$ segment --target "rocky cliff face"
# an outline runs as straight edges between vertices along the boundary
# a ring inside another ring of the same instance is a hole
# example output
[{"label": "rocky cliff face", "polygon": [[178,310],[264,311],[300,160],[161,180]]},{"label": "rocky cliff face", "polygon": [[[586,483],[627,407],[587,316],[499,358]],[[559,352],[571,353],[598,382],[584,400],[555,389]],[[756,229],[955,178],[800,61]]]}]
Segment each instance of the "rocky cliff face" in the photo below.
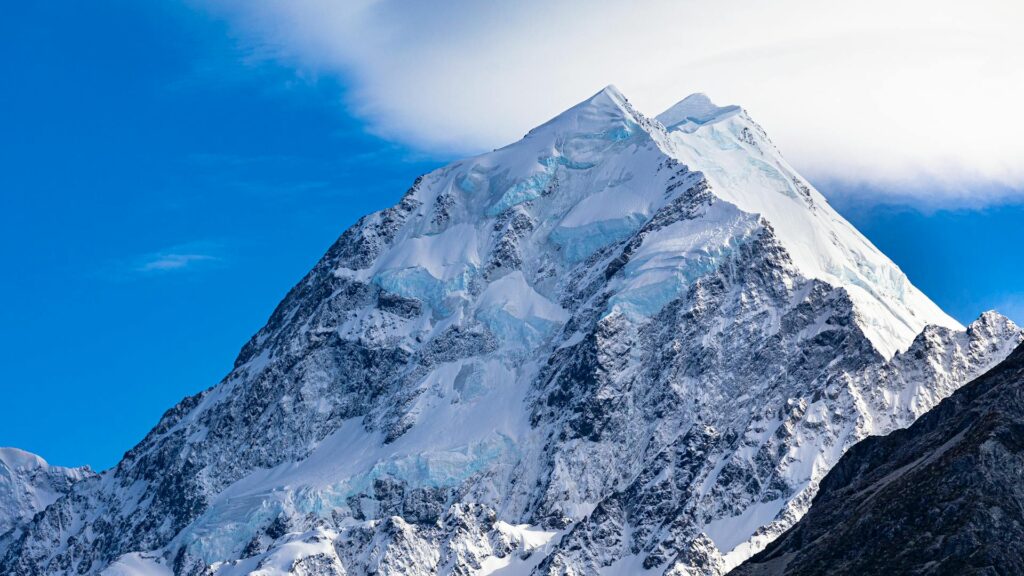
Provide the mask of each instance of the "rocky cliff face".
[{"label": "rocky cliff face", "polygon": [[870,438],[853,447],[824,479],[808,515],[766,549],[736,570],[733,574],[1016,574],[1024,571],[1024,487],[1019,480],[1024,461],[1024,349],[1020,347],[1002,363],[952,395],[908,428],[883,437]]},{"label": "rocky cliff face", "polygon": [[31,521],[20,537],[0,542],[0,572],[19,574],[94,573],[140,566],[182,574],[485,574],[509,571],[540,574],[663,573],[718,574],[741,562],[793,524],[805,511],[821,479],[853,442],[907,425],[969,379],[1003,359],[1021,339],[1021,330],[999,315],[987,314],[965,329],[940,311],[784,161],[761,129],[738,107],[718,108],[699,95],[683,101],[657,120],[645,118],[610,87],[531,132],[517,144],[431,172],[417,181],[396,206],[364,218],[343,234],[243,349],[226,380],[171,409],[114,470],[84,481]]}]

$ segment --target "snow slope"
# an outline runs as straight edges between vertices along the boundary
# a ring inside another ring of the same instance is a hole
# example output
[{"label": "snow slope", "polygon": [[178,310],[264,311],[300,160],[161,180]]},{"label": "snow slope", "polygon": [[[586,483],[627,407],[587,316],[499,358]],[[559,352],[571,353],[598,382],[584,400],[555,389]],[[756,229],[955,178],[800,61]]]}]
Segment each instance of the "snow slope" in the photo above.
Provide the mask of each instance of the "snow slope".
[{"label": "snow slope", "polygon": [[646,118],[610,86],[502,149],[448,165],[419,178],[396,206],[365,217],[344,233],[242,350],[231,373],[218,385],[173,407],[116,468],[79,484],[30,523],[24,539],[4,545],[0,571],[18,574],[124,572],[142,566],[184,574],[599,574],[603,573],[720,574],[762,548],[805,513],[821,479],[855,441],[907,425],[966,381],[1006,356],[1022,335],[1007,319],[988,313],[964,329],[934,306],[784,161],[761,129],[738,107],[719,108],[702,96],[689,97],[656,120]]},{"label": "snow slope", "polygon": [[785,161],[759,125],[737,106],[717,107],[701,94],[689,97],[660,115],[658,119],[671,127],[671,154],[685,164],[700,167],[718,196],[746,212],[758,214],[770,223],[795,264],[803,274],[847,289],[857,311],[862,329],[880,353],[887,357],[902,349],[928,324],[962,330],[961,325],[942,311],[912,284],[901,270],[837,213],[818,192]]}]

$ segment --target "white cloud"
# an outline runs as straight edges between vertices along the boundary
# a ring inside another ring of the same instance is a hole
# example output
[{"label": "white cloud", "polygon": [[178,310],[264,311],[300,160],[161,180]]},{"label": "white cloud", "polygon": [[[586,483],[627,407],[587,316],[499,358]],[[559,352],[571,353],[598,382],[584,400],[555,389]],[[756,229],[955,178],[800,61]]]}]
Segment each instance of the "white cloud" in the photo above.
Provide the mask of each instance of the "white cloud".
[{"label": "white cloud", "polygon": [[222,256],[223,250],[220,244],[204,241],[195,241],[171,246],[161,250],[142,255],[117,263],[108,271],[111,278],[124,280],[132,278],[152,276],[185,271],[196,268],[201,265],[216,265],[225,262]]},{"label": "white cloud", "polygon": [[174,253],[160,253],[147,256],[135,267],[135,271],[143,273],[163,272],[183,269],[196,263],[217,260],[216,257],[206,254],[198,254],[188,253],[184,254]]},{"label": "white cloud", "polygon": [[898,188],[904,194],[996,198],[1014,187],[1024,196],[1024,37],[1018,26],[1024,19],[1024,3],[1017,0],[866,0],[840,3],[817,0],[634,0],[480,2],[459,0],[442,3],[389,0],[210,0],[202,6],[231,22],[235,34],[259,56],[280,59],[307,73],[342,75],[351,89],[348,105],[379,134],[426,150],[465,153],[502,146],[608,83],[615,83],[641,110],[654,115],[691,92],[705,91],[721,104],[739,103],[763,124],[786,155],[811,178]]}]

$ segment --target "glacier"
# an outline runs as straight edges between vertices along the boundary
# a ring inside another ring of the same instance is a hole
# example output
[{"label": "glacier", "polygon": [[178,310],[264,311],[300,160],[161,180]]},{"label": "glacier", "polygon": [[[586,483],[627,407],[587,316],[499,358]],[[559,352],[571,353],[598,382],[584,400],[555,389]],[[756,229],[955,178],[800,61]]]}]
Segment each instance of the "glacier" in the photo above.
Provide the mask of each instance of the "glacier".
[{"label": "glacier", "polygon": [[760,550],[805,514],[822,478],[848,448],[861,439],[907,426],[963,384],[1002,360],[1024,338],[1017,325],[992,312],[964,327],[940,310],[788,164],[760,126],[739,106],[718,107],[703,95],[690,96],[655,118],[646,117],[610,86],[503,148],[451,164],[418,178],[398,204],[357,221],[287,295],[262,329],[243,347],[229,376],[213,387],[181,401],[112,470],[84,477],[0,538],[0,572],[14,574],[480,574],[588,575],[626,573],[720,575]]}]

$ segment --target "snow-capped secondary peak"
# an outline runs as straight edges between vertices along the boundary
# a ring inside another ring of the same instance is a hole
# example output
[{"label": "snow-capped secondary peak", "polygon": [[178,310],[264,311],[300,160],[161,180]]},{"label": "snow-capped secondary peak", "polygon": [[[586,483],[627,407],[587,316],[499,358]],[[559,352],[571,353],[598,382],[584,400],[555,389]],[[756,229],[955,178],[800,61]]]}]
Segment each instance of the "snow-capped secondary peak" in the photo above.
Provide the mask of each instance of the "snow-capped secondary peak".
[{"label": "snow-capped secondary peak", "polygon": [[708,96],[703,93],[695,93],[688,96],[660,114],[656,119],[669,129],[676,129],[686,131],[692,131],[700,126],[726,118],[731,115],[739,113],[743,110],[735,105],[720,107],[714,104]]},{"label": "snow-capped secondary peak", "polygon": [[0,447],[0,466],[3,466],[5,470],[14,470],[18,471],[48,467],[46,461],[37,455],[17,448],[9,447]]},{"label": "snow-capped secondary peak", "polygon": [[829,205],[826,199],[785,160],[762,128],[739,106],[717,107],[705,94],[693,94],[657,117],[669,130],[668,153],[688,166],[701,171],[707,178],[715,195],[749,213],[758,214],[768,222],[802,273],[848,290],[858,313],[858,322],[879,353],[888,358],[908,346],[916,334],[929,324],[962,330],[963,326],[946,314],[909,282],[904,273]]},{"label": "snow-capped secondary peak", "polygon": [[36,455],[16,448],[0,447],[0,535],[27,522],[38,512],[55,501],[70,490],[71,485],[84,478],[93,475],[89,467],[67,468],[49,465],[44,459]]},{"label": "snow-capped secondary peak", "polygon": [[0,573],[93,574],[109,566],[184,575],[285,574],[535,574],[720,574],[757,551],[806,512],[820,479],[854,441],[907,424],[971,377],[1003,358],[1022,335],[1014,324],[990,314],[965,331],[912,286],[900,270],[855,230],[784,160],[758,125],[737,107],[716,107],[704,96],[692,96],[655,121],[647,118],[610,86],[499,150],[458,161],[420,177],[395,206],[364,217],[344,233],[242,349],[230,374],[218,385],[179,403],[114,469],[82,482],[31,520],[23,538],[0,540]]}]

